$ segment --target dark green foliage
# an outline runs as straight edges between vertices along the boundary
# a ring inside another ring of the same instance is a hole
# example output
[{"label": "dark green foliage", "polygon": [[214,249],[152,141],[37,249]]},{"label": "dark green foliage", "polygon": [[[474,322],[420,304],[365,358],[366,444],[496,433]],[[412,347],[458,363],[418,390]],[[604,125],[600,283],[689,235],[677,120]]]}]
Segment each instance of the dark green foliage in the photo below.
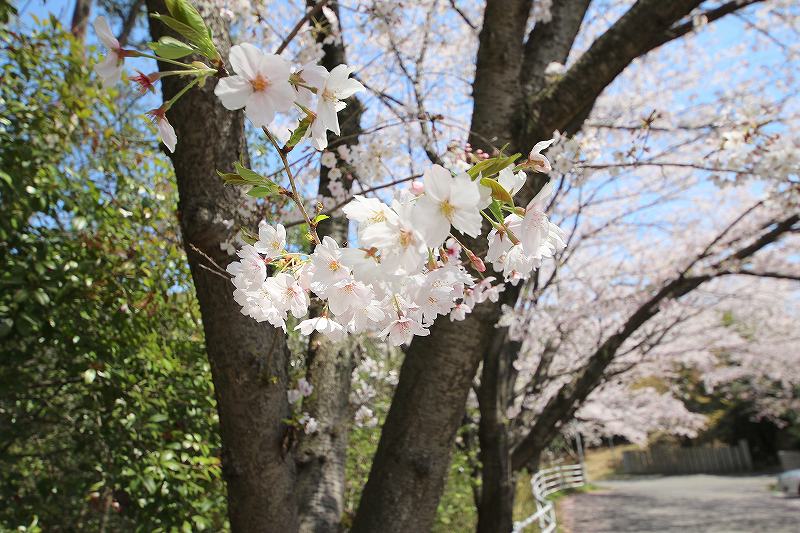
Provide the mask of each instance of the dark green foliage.
[{"label": "dark green foliage", "polygon": [[2,82],[0,90],[0,424],[0,531],[25,526],[30,530],[61,531],[119,531],[218,530],[224,528],[224,494],[220,474],[216,412],[198,312],[174,214],[176,195],[168,164],[151,143],[140,142],[153,135],[134,129],[141,122],[130,109],[119,110],[113,94],[100,88],[85,61],[85,50],[51,19],[26,37],[0,29]]}]

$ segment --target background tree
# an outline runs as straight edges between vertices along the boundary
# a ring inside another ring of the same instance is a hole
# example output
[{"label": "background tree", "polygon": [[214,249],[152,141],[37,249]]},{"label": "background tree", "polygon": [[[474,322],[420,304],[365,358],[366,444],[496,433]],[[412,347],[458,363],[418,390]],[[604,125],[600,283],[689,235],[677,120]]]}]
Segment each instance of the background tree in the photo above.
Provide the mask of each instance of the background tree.
[{"label": "background tree", "polygon": [[141,138],[152,133],[128,118],[121,95],[100,89],[84,59],[83,46],[53,19],[44,21],[26,35],[0,29],[4,57],[0,93],[3,116],[0,132],[0,254],[3,264],[0,297],[0,469],[1,529],[56,530],[169,530],[177,527],[222,529],[226,522],[218,453],[219,439],[208,365],[197,329],[200,320],[179,240],[173,226],[175,189],[167,167]]}]

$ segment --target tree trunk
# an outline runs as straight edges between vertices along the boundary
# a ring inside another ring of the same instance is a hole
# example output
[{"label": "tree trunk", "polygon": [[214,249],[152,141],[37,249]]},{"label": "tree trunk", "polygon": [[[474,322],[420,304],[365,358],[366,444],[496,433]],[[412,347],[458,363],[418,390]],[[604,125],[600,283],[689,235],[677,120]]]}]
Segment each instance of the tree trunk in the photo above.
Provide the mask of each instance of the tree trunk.
[{"label": "tree trunk", "polygon": [[85,39],[87,29],[92,6],[92,0],[76,0],[71,21],[71,32],[79,41],[83,42]]},{"label": "tree trunk", "polygon": [[[258,323],[242,314],[232,295],[232,287],[227,278],[209,270],[214,268],[202,254],[224,267],[232,260],[219,246],[237,231],[224,223],[230,219],[253,228],[256,220],[241,220],[238,210],[245,198],[240,188],[225,186],[216,173],[217,169],[227,170],[236,159],[247,158],[243,113],[226,111],[213,93],[215,80],[211,79],[204,88],[192,88],[167,114],[179,138],[175,153],[171,155],[179,190],[179,216],[184,243],[202,315],[206,343],[216,394],[223,448],[222,461],[228,494],[228,512],[232,530],[236,532],[291,532],[297,530],[297,514],[294,493],[295,465],[285,447],[290,435],[283,421],[290,413],[286,395],[288,355],[283,331]],[[214,33],[217,46],[223,57],[227,57],[230,43],[226,27],[212,1],[193,2]],[[186,81],[171,76],[161,81],[165,100],[174,95]],[[154,40],[166,33],[166,27],[150,18],[150,31]],[[150,0],[148,10],[167,13],[163,3]],[[162,70],[173,70],[171,66],[161,64]]]},{"label": "tree trunk", "polygon": [[[364,489],[353,527],[354,532],[422,532],[431,530],[446,478],[456,432],[464,416],[466,399],[480,360],[487,349],[500,314],[500,305],[477,305],[465,321],[453,322],[441,317],[430,330],[430,336],[415,338],[408,350],[400,373],[398,385],[386,420],[367,484]],[[519,68],[522,58],[524,32],[531,4],[530,0],[496,0],[487,2],[477,59],[476,77],[473,85],[474,103],[470,141],[474,147],[488,150],[511,140],[509,133],[519,118]],[[486,248],[486,240],[463,237],[478,255]]]},{"label": "tree trunk", "polygon": [[[309,340],[306,378],[314,387],[314,392],[304,403],[307,413],[319,421],[319,432],[302,436],[295,456],[297,464],[297,494],[300,518],[300,531],[304,533],[339,531],[344,506],[346,457],[351,417],[349,402],[351,379],[354,361],[352,350],[337,350],[320,334],[314,331]],[[342,141],[337,142],[335,137],[330,139],[332,151],[336,153],[333,145],[353,145],[358,143],[358,136],[361,132],[360,119],[362,108],[358,100],[354,96],[347,101],[347,107],[339,113],[340,127]],[[341,244],[348,239],[348,219],[340,213],[323,222],[318,229],[320,237],[328,235]],[[346,61],[343,40],[323,45],[324,54],[321,64],[330,70]],[[319,196],[330,196],[328,168],[320,165]],[[352,180],[348,167],[337,157],[337,165],[342,171],[342,185],[349,190]],[[321,31],[316,38],[322,43],[329,32]],[[340,10],[336,1],[328,5],[338,15]],[[312,8],[317,2],[308,0],[308,7]],[[318,308],[311,312],[319,313]]]},{"label": "tree trunk", "polygon": [[480,386],[477,393],[480,411],[479,437],[480,441],[481,482],[481,496],[478,508],[478,533],[509,533],[513,528],[513,510],[516,482],[510,459],[510,438],[507,414],[513,383],[509,378],[513,361],[520,347],[518,342],[504,342],[505,336],[495,335],[483,361]]}]

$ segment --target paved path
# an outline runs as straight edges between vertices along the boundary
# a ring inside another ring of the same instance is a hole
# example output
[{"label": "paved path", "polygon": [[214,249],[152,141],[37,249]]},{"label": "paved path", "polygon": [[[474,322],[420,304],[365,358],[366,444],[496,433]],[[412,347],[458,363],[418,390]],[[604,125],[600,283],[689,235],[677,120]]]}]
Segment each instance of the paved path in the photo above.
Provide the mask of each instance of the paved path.
[{"label": "paved path", "polygon": [[564,531],[572,533],[685,532],[744,533],[758,532],[781,533],[800,533],[800,498],[787,498],[770,490],[769,486],[775,482],[775,476],[752,476],[748,477],[691,475],[598,482],[599,490],[587,493],[576,494],[565,499],[559,504],[559,520]]}]

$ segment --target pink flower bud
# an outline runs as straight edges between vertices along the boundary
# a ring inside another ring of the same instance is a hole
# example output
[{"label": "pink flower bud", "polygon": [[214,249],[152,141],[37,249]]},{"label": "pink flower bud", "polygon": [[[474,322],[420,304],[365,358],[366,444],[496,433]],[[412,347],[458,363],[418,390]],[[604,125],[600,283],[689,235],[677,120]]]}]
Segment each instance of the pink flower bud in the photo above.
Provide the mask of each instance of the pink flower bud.
[{"label": "pink flower bud", "polygon": [[131,81],[138,86],[139,94],[144,94],[149,91],[154,93],[155,89],[154,83],[160,78],[160,73],[157,72],[146,75],[140,71],[137,70],[138,75],[131,78]]},{"label": "pink flower bud", "polygon": [[411,184],[411,191],[415,196],[419,196],[423,194],[424,192],[424,187],[423,182],[417,180],[413,180]]},{"label": "pink flower bud", "polygon": [[476,270],[481,273],[486,271],[486,267],[482,259],[477,256],[471,251],[467,250],[467,254],[469,258],[471,263]]}]

